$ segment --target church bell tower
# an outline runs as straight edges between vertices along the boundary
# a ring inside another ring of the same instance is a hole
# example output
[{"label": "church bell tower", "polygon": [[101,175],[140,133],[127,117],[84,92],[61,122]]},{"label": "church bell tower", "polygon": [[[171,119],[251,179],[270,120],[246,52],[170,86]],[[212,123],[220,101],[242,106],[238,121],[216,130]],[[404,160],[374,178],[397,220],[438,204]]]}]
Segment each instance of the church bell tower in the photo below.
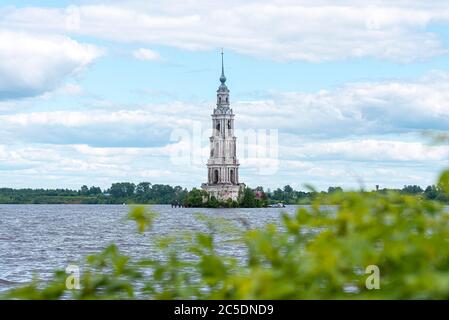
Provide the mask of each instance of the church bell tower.
[{"label": "church bell tower", "polygon": [[226,78],[224,72],[224,66],[223,51],[221,52],[222,72],[220,78],[220,84],[217,93],[216,109],[214,108],[212,116],[212,129],[213,134],[210,138],[210,156],[207,165],[207,170],[208,182],[202,185],[202,188],[208,192],[211,196],[215,196],[218,200],[225,201],[228,199],[237,200],[240,189],[244,187],[244,183],[239,183],[239,164],[236,153],[236,138],[234,134],[234,116],[233,111],[230,107],[229,90],[226,85]]}]

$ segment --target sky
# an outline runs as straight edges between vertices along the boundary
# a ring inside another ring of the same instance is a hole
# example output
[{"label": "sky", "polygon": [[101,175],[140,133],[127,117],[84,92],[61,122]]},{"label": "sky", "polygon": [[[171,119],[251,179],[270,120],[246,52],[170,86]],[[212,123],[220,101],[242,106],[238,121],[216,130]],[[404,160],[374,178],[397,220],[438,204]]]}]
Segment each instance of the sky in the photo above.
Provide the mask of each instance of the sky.
[{"label": "sky", "polygon": [[[321,190],[331,186],[341,186],[347,189],[386,187],[397,188],[411,184],[426,186],[435,182],[439,172],[448,165],[449,146],[435,143],[429,136],[447,133],[449,126],[449,8],[446,1],[391,0],[387,1],[310,1],[272,0],[244,1],[186,0],[142,1],[11,1],[0,0],[0,187],[31,188],[79,188],[85,184],[105,188],[118,181],[162,183],[192,188],[200,186],[207,178],[208,136],[221,70],[220,50],[224,48],[225,70],[238,138],[241,181],[253,187],[277,188],[289,184],[298,190],[309,184]],[[268,152],[263,152],[264,139],[245,139],[254,132],[275,138]]]}]

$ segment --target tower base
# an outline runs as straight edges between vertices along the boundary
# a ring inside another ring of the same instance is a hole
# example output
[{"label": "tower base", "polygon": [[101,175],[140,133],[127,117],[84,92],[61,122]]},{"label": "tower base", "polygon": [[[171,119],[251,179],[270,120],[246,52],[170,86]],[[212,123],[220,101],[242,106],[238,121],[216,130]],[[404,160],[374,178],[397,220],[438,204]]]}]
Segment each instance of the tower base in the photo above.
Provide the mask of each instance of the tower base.
[{"label": "tower base", "polygon": [[226,201],[230,199],[234,201],[238,201],[239,191],[245,187],[245,183],[235,184],[210,184],[204,183],[201,187],[212,196],[214,196],[217,200],[222,201]]}]

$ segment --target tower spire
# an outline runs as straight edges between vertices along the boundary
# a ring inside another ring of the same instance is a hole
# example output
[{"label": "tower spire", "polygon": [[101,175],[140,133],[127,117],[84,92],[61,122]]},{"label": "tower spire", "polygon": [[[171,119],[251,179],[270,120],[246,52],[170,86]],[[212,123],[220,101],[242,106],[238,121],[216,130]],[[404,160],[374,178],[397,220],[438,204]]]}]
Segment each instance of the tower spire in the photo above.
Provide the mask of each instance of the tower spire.
[{"label": "tower spire", "polygon": [[221,49],[222,67],[222,73],[220,78],[220,82],[224,85],[225,81],[226,83],[226,78],[224,74],[224,57],[223,57],[224,55],[223,48]]}]

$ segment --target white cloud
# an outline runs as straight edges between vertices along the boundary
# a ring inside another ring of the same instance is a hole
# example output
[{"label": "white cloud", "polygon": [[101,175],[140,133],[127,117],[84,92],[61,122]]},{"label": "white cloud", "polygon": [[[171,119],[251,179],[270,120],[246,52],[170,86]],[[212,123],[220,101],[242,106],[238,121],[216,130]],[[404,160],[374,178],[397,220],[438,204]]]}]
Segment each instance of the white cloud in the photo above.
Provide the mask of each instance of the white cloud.
[{"label": "white cloud", "polygon": [[[159,148],[98,148],[85,145],[20,144],[0,145],[0,171],[2,176],[0,186],[31,187],[62,187],[79,188],[82,184],[98,185],[104,188],[117,181],[129,181],[134,182],[147,181],[158,183],[196,187],[206,179],[205,166],[180,166],[171,162],[169,156],[176,144],[166,146]],[[376,183],[384,187],[400,187],[404,184],[419,184],[423,186],[434,183],[436,174],[442,163],[432,160],[416,161],[412,158],[410,162],[402,162],[401,165],[382,161],[370,162],[359,162],[346,159],[336,160],[319,160],[314,159],[292,160],[281,160],[279,171],[270,175],[261,175],[251,166],[253,159],[241,166],[240,176],[244,182],[252,186],[261,185],[272,188],[289,184],[301,189],[304,183],[313,183],[317,188],[325,189],[331,185],[338,185],[357,189],[361,184],[373,189]],[[327,150],[318,150],[320,146],[311,151],[323,155]],[[383,151],[395,148],[392,144],[384,147]],[[357,142],[352,147],[357,148]]]},{"label": "white cloud", "polygon": [[426,161],[445,161],[449,160],[449,146],[431,146],[422,142],[379,139],[364,139],[344,140],[338,141],[305,143],[297,147],[283,146],[281,151],[283,156],[310,160],[321,160],[326,159],[330,160],[367,161],[379,162],[380,161],[409,161],[413,162]]},{"label": "white cloud", "polygon": [[[5,115],[0,115],[0,120],[6,124],[18,125],[25,127],[36,125],[58,125],[68,127],[84,127],[92,125],[110,124],[113,125],[121,124],[134,125],[158,125],[169,128],[173,128],[181,126],[190,126],[196,120],[201,118],[205,119],[209,116],[204,113],[204,109],[210,105],[205,103],[199,104],[188,103],[186,102],[175,101],[164,104],[158,104],[142,106],[138,106],[132,109],[126,109],[110,110],[110,107],[92,109],[87,112],[83,111],[61,111],[21,112]],[[189,109],[189,118],[179,117],[179,113]]]},{"label": "white cloud", "polygon": [[53,94],[56,94],[68,96],[78,96],[83,94],[84,93],[85,93],[83,88],[80,85],[71,83],[67,83],[67,84],[61,86],[54,91]]},{"label": "white cloud", "polygon": [[150,49],[141,48],[134,51],[133,50],[133,55],[136,59],[140,60],[149,61],[160,61],[163,59],[162,58],[159,53],[155,51]]},{"label": "white cloud", "polygon": [[0,99],[8,99],[35,96],[42,94],[59,86],[68,77],[77,75],[102,54],[102,50],[90,44],[84,44],[63,36],[35,34],[2,30],[0,33]]},{"label": "white cloud", "polygon": [[234,109],[239,111],[238,121],[244,123],[247,127],[258,128],[269,128],[273,126],[305,136],[313,135],[323,137],[347,136],[365,134],[386,134],[406,132],[421,132],[425,130],[447,130],[449,126],[449,75],[441,72],[433,72],[420,79],[413,81],[404,81],[394,80],[375,82],[364,82],[347,84],[332,91],[319,91],[314,93],[293,92],[276,94],[271,100],[240,102],[234,103]]},{"label": "white cloud", "polygon": [[[419,134],[427,130],[447,130],[449,126],[449,74],[433,72],[420,79],[406,82],[394,80],[379,82],[364,82],[348,84],[332,91],[319,91],[315,93],[292,92],[274,94],[271,99],[256,101],[237,101],[233,106],[236,116],[236,126],[239,130],[254,129],[278,129],[285,140],[288,134],[294,137],[282,143],[292,145],[302,140],[331,140],[374,135],[390,135],[412,133]],[[57,110],[53,111],[18,112],[0,115],[1,126],[0,133],[4,142],[6,139],[46,143],[90,143],[98,146],[104,144],[111,146],[141,146],[151,142],[166,142],[174,129],[190,129],[197,121],[203,125],[202,130],[210,129],[210,116],[206,111],[213,102],[191,103],[177,102],[146,105],[123,108],[97,107],[84,111]],[[189,118],[178,116],[184,111],[189,109]]]},{"label": "white cloud", "polygon": [[337,4],[333,1],[227,1],[184,1],[164,1],[143,1],[113,2],[108,5],[83,5],[57,9],[31,8],[8,9],[3,11],[3,25],[8,27],[87,35],[115,41],[165,45],[191,50],[207,50],[222,47],[249,55],[279,60],[294,60],[321,61],[365,57],[372,57],[403,62],[407,62],[444,54],[448,52],[436,34],[426,30],[433,23],[449,23],[449,9],[443,0],[425,4],[421,1],[344,1]]},{"label": "white cloud", "polygon": [[188,181],[185,177],[186,173],[182,168],[170,167],[168,160],[168,151],[163,148],[96,148],[85,145],[65,145],[31,144],[24,145],[13,144],[11,145],[0,145],[0,170],[2,177],[0,181],[0,186],[11,186],[8,181],[16,186],[39,187],[46,186],[61,187],[62,180],[65,186],[77,188],[86,183],[108,187],[112,182],[123,181],[137,182],[150,180],[156,183],[170,183],[175,184]]}]

